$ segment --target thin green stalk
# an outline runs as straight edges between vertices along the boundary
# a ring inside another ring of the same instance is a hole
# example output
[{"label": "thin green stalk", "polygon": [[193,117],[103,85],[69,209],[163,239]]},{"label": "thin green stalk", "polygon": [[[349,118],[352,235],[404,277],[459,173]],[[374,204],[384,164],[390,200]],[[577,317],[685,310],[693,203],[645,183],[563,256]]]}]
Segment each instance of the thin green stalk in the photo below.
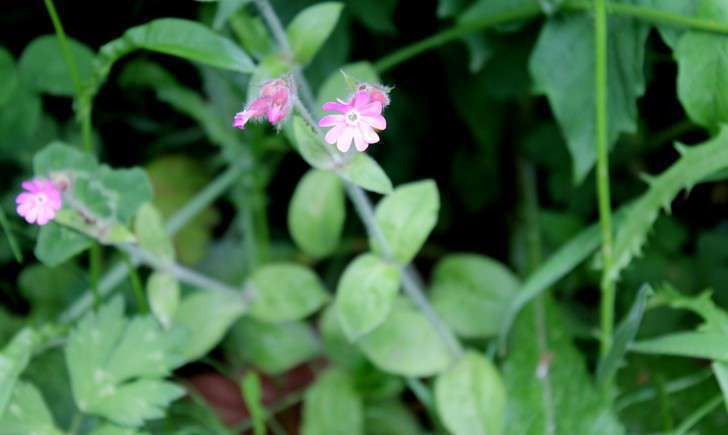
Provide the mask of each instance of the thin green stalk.
[{"label": "thin green stalk", "polygon": [[719,394],[714,397],[705,403],[685,419],[681,425],[675,430],[674,435],[681,435],[686,433],[691,429],[703,418],[709,414],[723,402],[723,394]]},{"label": "thin green stalk", "polygon": [[22,252],[19,247],[16,239],[12,232],[6,215],[4,209],[0,206],[0,225],[2,229],[5,234],[12,252],[15,258],[18,263],[22,263],[23,259]]},{"label": "thin green stalk", "polygon": [[595,75],[595,114],[596,120],[597,190],[602,241],[603,278],[601,285],[602,294],[601,299],[601,335],[600,352],[602,356],[606,355],[610,347],[612,338],[615,295],[615,286],[613,280],[609,279],[606,272],[611,268],[612,260],[612,238],[611,208],[608,153],[609,149],[608,139],[607,62],[607,23],[606,0],[594,0]]},{"label": "thin green stalk", "polygon": [[90,280],[90,289],[92,293],[94,305],[94,309],[98,309],[101,304],[101,298],[99,290],[99,283],[101,267],[101,245],[97,242],[92,242],[89,252]]},{"label": "thin green stalk", "polygon": [[[665,393],[670,394],[682,391],[692,387],[712,378],[712,370],[708,368],[692,374],[667,382],[664,387]],[[616,411],[620,411],[630,406],[654,399],[659,395],[655,387],[649,386],[628,394],[618,399],[615,405]]]},{"label": "thin green stalk", "polygon": [[123,254],[123,259],[127,266],[133,292],[139,312],[143,314],[147,313],[149,311],[143,285],[135,265],[131,260],[130,256],[126,254]]},{"label": "thin green stalk", "polygon": [[537,16],[541,14],[541,7],[537,4],[533,5],[517,8],[462,25],[458,25],[454,27],[441,31],[429,37],[402,48],[384,57],[375,63],[375,69],[380,73],[386,72],[397,65],[429,50],[440,46],[451,41],[456,40],[470,34],[494,26],[512,21],[525,19]]}]

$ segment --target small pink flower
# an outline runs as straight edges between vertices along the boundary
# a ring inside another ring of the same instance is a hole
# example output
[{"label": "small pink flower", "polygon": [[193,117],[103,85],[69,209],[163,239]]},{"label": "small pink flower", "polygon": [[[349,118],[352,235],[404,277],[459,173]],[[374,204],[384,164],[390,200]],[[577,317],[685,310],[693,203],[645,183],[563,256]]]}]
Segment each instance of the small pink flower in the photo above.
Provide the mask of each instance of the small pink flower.
[{"label": "small pink flower", "polygon": [[17,209],[17,213],[24,218],[29,223],[36,223],[39,225],[44,225],[54,219],[57,211],[61,209],[62,205],[61,193],[57,186],[50,180],[46,179],[35,179],[28,181],[24,181],[21,186],[27,191],[19,194],[16,199]]},{"label": "small pink flower", "polygon": [[284,79],[276,79],[265,82],[261,88],[259,97],[251,102],[245,110],[236,114],[233,123],[233,127],[243,129],[250,119],[261,119],[266,117],[271,124],[276,125],[286,117],[290,112],[293,102],[294,97],[290,80]]},{"label": "small pink flower", "polygon": [[373,101],[367,91],[358,91],[349,102],[338,100],[338,102],[328,102],[323,105],[323,110],[340,112],[338,114],[325,116],[319,122],[319,127],[332,127],[325,136],[326,143],[335,144],[341,152],[347,152],[353,141],[358,151],[365,151],[369,145],[379,141],[379,137],[375,130],[386,130],[386,119],[381,115],[383,104],[379,101]]},{"label": "small pink flower", "polygon": [[362,82],[357,85],[357,91],[359,92],[364,91],[368,93],[372,101],[377,101],[381,103],[383,108],[386,108],[390,103],[390,99],[389,94],[393,88],[385,86],[374,84],[366,83]]}]

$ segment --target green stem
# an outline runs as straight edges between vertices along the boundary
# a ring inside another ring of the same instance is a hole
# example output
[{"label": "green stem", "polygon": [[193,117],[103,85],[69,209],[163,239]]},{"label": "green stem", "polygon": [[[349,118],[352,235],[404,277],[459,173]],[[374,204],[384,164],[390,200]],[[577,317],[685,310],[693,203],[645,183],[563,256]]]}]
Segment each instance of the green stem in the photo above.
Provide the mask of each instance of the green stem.
[{"label": "green stem", "polygon": [[[63,26],[56,9],[53,0],[44,0],[45,5],[54,27],[62,52],[65,61],[73,84],[76,96],[76,104],[77,112],[83,105],[81,103],[83,92],[82,84],[75,57],[68,42]],[[86,109],[81,109],[77,114],[82,130],[82,137],[84,148],[87,152],[91,153],[93,149],[91,130],[90,110]]]},{"label": "green stem", "polygon": [[675,430],[674,435],[681,435],[686,433],[702,419],[709,414],[723,402],[723,398],[722,394],[719,394],[714,397],[705,403],[685,419],[681,425]]},{"label": "green stem", "polygon": [[16,239],[12,232],[6,215],[4,209],[0,206],[0,225],[2,229],[5,234],[12,252],[15,258],[18,263],[22,263],[23,259],[22,252],[19,247]]},{"label": "green stem", "polygon": [[140,313],[144,314],[149,311],[143,286],[135,264],[131,260],[130,256],[122,253],[125,264],[126,262],[134,296],[137,304],[137,307]]},{"label": "green stem", "polygon": [[101,304],[101,297],[99,291],[99,284],[101,265],[101,245],[97,242],[93,242],[89,252],[90,274],[90,287],[93,298],[93,306],[95,310],[98,309]]},{"label": "green stem", "polygon": [[513,9],[496,15],[490,16],[464,24],[459,25],[439,32],[429,37],[402,48],[384,57],[375,63],[375,68],[380,74],[387,71],[401,63],[427,51],[463,37],[472,33],[494,26],[512,21],[525,19],[541,15],[541,7],[536,5],[522,7]]},{"label": "green stem", "polygon": [[603,278],[601,285],[602,292],[601,303],[601,337],[600,352],[602,356],[606,355],[611,344],[613,329],[613,322],[615,295],[615,285],[606,272],[611,268],[612,260],[612,237],[611,208],[608,153],[609,149],[608,139],[607,62],[607,25],[606,0],[594,0],[595,75],[595,114],[596,120],[597,190],[602,241]]},{"label": "green stem", "polygon": [[[665,393],[670,394],[678,392],[690,388],[703,382],[712,377],[712,370],[708,368],[697,372],[671,381],[665,384],[664,389]],[[647,387],[628,394],[616,401],[615,408],[618,412],[630,406],[654,399],[659,395],[655,387]]]}]

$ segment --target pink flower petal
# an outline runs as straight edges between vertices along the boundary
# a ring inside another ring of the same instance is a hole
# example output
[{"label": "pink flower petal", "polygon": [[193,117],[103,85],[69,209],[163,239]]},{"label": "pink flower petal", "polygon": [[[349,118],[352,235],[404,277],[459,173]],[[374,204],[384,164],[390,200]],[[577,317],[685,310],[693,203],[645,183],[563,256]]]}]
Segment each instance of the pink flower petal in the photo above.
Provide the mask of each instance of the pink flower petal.
[{"label": "pink flower petal", "polygon": [[342,102],[326,102],[322,107],[324,111],[337,111],[341,113],[345,113],[351,109],[351,105],[340,103]]},{"label": "pink flower petal", "polygon": [[330,144],[335,144],[343,131],[346,127],[346,124],[337,124],[326,133],[325,137],[325,141]]},{"label": "pink flower petal", "polygon": [[21,204],[26,203],[30,201],[33,201],[34,197],[32,194],[25,192],[19,194],[16,198],[16,204]]},{"label": "pink flower petal", "polygon": [[355,131],[358,131],[354,128],[348,126],[343,129],[342,133],[338,136],[337,141],[337,149],[342,152],[347,152],[350,148],[353,137]]},{"label": "pink flower petal", "polygon": [[381,114],[376,116],[363,116],[362,119],[365,123],[378,130],[382,130],[386,129],[387,125],[386,120]]},{"label": "pink flower petal", "polygon": [[25,218],[27,222],[32,224],[36,221],[39,211],[40,210],[36,207],[30,207],[24,215]]},{"label": "pink flower petal", "polygon": [[365,116],[377,116],[381,115],[383,108],[381,102],[372,102],[359,109],[360,113]]},{"label": "pink flower petal", "polygon": [[353,135],[354,140],[356,149],[361,152],[365,151],[367,149],[368,145],[363,136],[361,129],[357,128],[358,129],[354,130]]},{"label": "pink flower petal", "polygon": [[361,91],[356,93],[353,99],[352,105],[358,110],[361,112],[361,109],[365,106],[370,102],[370,98],[368,93],[364,91]]},{"label": "pink flower petal", "polygon": [[377,143],[380,139],[376,132],[369,126],[362,123],[359,126],[359,131],[360,131],[364,141],[365,141],[369,144]]},{"label": "pink flower petal", "polygon": [[345,120],[344,115],[326,115],[328,116],[324,116],[319,122],[318,125],[321,127],[328,127],[336,125],[336,124],[345,123]]}]

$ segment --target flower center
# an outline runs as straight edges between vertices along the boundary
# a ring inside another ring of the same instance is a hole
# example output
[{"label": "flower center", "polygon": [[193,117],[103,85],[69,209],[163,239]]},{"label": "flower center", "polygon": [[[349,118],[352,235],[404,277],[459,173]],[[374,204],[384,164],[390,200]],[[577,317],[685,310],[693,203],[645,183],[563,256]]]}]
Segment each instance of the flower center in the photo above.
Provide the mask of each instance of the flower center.
[{"label": "flower center", "polygon": [[350,111],[346,113],[345,118],[346,116],[346,121],[349,125],[356,126],[358,123],[360,115],[359,114],[356,110],[350,110]]},{"label": "flower center", "polygon": [[44,205],[48,200],[46,194],[42,193],[37,193],[35,197],[36,203],[39,205]]}]

